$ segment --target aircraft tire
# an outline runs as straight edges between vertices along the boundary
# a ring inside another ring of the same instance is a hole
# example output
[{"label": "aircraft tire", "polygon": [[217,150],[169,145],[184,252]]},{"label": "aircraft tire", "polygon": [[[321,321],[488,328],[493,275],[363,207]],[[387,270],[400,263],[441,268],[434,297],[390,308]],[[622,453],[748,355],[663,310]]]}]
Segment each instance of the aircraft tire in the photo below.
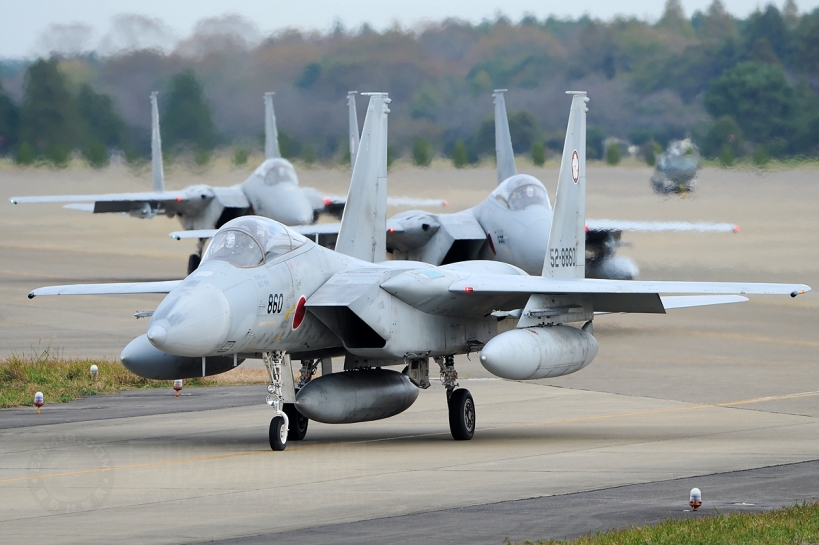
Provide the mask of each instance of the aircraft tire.
[{"label": "aircraft tire", "polygon": [[458,440],[471,440],[474,434],[476,419],[476,413],[474,401],[469,391],[462,388],[453,391],[448,400],[449,416],[449,420],[450,428],[453,439]]},{"label": "aircraft tire", "polygon": [[272,451],[281,451],[285,450],[287,443],[287,433],[284,428],[284,418],[281,416],[275,416],[271,421],[269,431],[269,440]]},{"label": "aircraft tire", "polygon": [[303,440],[307,432],[309,422],[308,418],[300,413],[292,403],[285,403],[283,410],[288,417],[290,424],[288,432],[288,440],[295,441],[299,441]]},{"label": "aircraft tire", "polygon": [[197,269],[201,262],[200,256],[196,254],[190,254],[188,264],[188,269],[187,273],[190,274],[194,272]]}]

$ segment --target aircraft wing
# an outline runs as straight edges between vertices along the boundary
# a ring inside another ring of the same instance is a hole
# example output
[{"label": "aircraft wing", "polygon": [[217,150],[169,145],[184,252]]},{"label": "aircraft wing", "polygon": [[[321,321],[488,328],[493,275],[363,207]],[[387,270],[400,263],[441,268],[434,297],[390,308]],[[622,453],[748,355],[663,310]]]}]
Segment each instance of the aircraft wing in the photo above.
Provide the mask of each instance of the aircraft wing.
[{"label": "aircraft wing", "polygon": [[576,296],[588,299],[594,311],[604,313],[664,313],[667,309],[739,302],[745,300],[744,295],[759,294],[789,295],[794,296],[809,291],[811,287],[801,284],[790,284],[723,282],[693,282],[614,280],[577,278],[556,279],[540,276],[517,275],[486,273],[471,274],[463,267],[456,271],[442,267],[433,272],[406,272],[391,278],[381,284],[381,288],[413,307],[428,313],[453,316],[470,315],[523,308],[531,295],[538,294],[561,296]]},{"label": "aircraft wing", "polygon": [[602,219],[598,220],[592,219],[588,219],[585,224],[589,231],[634,231],[653,232],[672,231],[705,232],[739,232],[739,226],[729,223],[697,222],[669,221],[633,221]]},{"label": "aircraft wing", "polygon": [[[15,204],[46,203],[86,203],[93,202],[93,213],[128,213],[142,210],[147,206],[154,210],[160,209],[164,211],[183,209],[188,202],[195,198],[200,200],[213,198],[213,194],[209,191],[201,195],[187,192],[163,191],[159,192],[146,192],[81,195],[27,196],[10,198],[10,203]],[[79,209],[88,210],[87,205]]]},{"label": "aircraft wing", "polygon": [[183,281],[180,280],[167,281],[126,283],[86,284],[72,285],[66,285],[45,287],[36,289],[29,293],[28,297],[31,299],[37,296],[54,295],[89,295],[112,294],[137,294],[160,293],[168,293]]}]

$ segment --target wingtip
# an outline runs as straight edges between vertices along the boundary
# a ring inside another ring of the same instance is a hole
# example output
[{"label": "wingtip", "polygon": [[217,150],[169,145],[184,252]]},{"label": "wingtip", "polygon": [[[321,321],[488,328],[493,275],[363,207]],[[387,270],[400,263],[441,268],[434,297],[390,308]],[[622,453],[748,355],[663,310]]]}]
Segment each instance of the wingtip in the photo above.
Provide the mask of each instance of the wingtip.
[{"label": "wingtip", "polygon": [[36,296],[34,292],[30,292],[27,297],[30,299],[32,299]]},{"label": "wingtip", "polygon": [[735,233],[739,233],[740,229],[741,228],[737,225],[733,225],[732,231]]},{"label": "wingtip", "polygon": [[16,200],[17,199],[11,198],[9,200],[11,204],[16,204],[14,205],[18,204]]}]

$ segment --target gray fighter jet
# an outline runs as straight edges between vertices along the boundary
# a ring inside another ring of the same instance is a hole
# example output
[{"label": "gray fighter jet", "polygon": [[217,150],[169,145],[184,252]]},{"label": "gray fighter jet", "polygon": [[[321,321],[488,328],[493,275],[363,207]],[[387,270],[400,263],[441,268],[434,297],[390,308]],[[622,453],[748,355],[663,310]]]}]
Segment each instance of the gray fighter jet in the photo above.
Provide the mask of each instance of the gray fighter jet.
[{"label": "gray fighter jet", "polygon": [[[529,233],[530,238],[549,238],[540,273],[532,277],[518,267],[496,261],[466,261],[443,266],[407,261],[386,260],[387,122],[387,94],[371,94],[335,252],[320,246],[286,226],[267,218],[248,216],[229,221],[217,232],[198,270],[182,281],[61,286],[36,289],[28,295],[168,293],[151,317],[147,332],[130,343],[120,356],[124,365],[137,374],[158,380],[218,374],[230,370],[247,357],[261,357],[269,372],[268,402],[275,410],[268,433],[272,450],[283,450],[289,440],[303,439],[309,419],[329,423],[350,423],[386,418],[406,410],[429,383],[429,359],[437,364],[447,394],[450,431],[456,440],[471,439],[476,429],[475,403],[469,391],[458,386],[454,355],[480,351],[480,363],[495,376],[516,380],[554,377],[578,371],[590,363],[599,351],[591,323],[596,315],[617,312],[662,313],[669,309],[746,301],[745,294],[797,295],[811,289],[806,285],[702,282],[663,282],[589,279],[585,277],[586,92],[570,92],[572,102],[550,229],[540,225]],[[302,360],[298,383],[294,384],[290,359]],[[332,372],[331,357],[344,357],[344,372]],[[404,373],[386,369],[393,366],[404,367]],[[312,378],[321,363],[323,376]]]},{"label": "gray fighter jet", "polygon": [[[475,259],[501,261],[521,268],[530,274],[539,274],[546,253],[548,240],[530,235],[550,224],[553,212],[546,189],[537,178],[524,174],[517,174],[503,90],[493,92],[495,108],[495,132],[498,186],[485,200],[470,209],[448,214],[414,210],[402,212],[387,220],[387,251],[396,259],[419,261],[439,265]],[[632,279],[640,272],[633,260],[617,254],[623,231],[654,231],[738,232],[738,226],[728,223],[666,221],[662,222],[589,219],[586,224],[586,276],[592,278]],[[306,226],[296,230],[327,247],[333,248],[340,224],[336,223]],[[354,162],[359,136],[354,90],[348,96],[349,131],[351,158]],[[213,237],[215,229],[185,232],[174,232],[170,235],[175,239]]]},{"label": "gray fighter jet", "polygon": [[[76,195],[11,197],[11,204],[70,202],[66,207],[96,213],[121,213],[145,219],[160,215],[178,218],[185,230],[216,230],[232,219],[251,214],[261,215],[291,226],[314,224],[321,212],[339,216],[344,206],[344,197],[324,195],[312,188],[300,188],[294,166],[281,156],[272,98],[274,93],[264,94],[265,114],[265,161],[242,183],[228,187],[216,187],[196,184],[175,192],[165,190],[157,98],[157,92],[151,93],[152,118],[152,166],[153,188],[152,192]],[[198,243],[197,253],[189,255],[188,274],[198,267],[207,237],[196,236]],[[392,204],[403,205],[420,202],[422,206],[439,206],[446,202],[441,200],[396,198]]]},{"label": "gray fighter jet", "polygon": [[698,148],[688,139],[671,142],[666,150],[658,159],[650,183],[655,192],[666,195],[690,193],[696,189],[696,176],[700,166],[701,160]]}]

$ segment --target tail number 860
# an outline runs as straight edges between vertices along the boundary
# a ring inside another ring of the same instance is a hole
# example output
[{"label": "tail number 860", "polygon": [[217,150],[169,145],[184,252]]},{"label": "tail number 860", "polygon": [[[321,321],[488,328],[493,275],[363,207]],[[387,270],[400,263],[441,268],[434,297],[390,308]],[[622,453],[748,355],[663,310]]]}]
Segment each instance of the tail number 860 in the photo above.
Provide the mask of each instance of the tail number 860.
[{"label": "tail number 860", "polygon": [[550,264],[552,268],[569,267],[573,267],[577,265],[576,254],[576,248],[550,248]]}]

